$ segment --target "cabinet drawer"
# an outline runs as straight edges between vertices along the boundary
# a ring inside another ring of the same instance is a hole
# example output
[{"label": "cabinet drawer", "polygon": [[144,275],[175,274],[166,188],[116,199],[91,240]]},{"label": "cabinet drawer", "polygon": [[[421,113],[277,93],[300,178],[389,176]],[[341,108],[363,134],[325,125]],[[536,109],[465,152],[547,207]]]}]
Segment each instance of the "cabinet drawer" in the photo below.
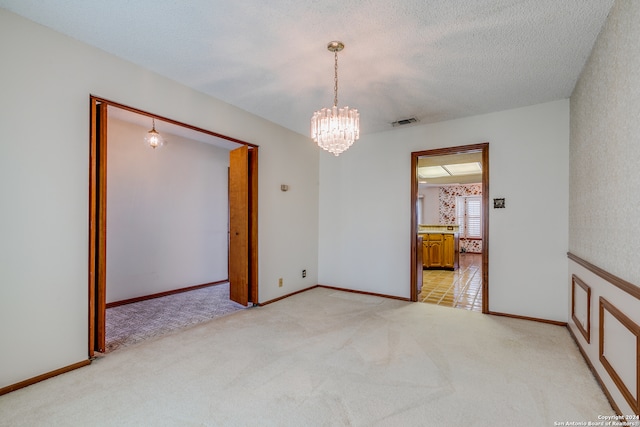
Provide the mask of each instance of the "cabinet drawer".
[{"label": "cabinet drawer", "polygon": [[428,234],[428,240],[431,241],[442,241],[443,239],[443,234]]}]

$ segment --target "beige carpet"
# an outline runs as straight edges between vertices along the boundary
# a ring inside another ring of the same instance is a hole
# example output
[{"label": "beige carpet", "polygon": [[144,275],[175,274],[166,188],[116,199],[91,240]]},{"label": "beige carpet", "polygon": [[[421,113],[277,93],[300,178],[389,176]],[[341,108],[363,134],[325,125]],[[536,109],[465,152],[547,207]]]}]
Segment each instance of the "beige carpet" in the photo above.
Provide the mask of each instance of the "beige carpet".
[{"label": "beige carpet", "polygon": [[412,303],[317,288],[264,307],[248,309],[128,347],[108,355],[89,366],[0,397],[0,426],[349,426],[554,426],[554,422],[594,421],[613,412],[565,328],[418,303]]}]

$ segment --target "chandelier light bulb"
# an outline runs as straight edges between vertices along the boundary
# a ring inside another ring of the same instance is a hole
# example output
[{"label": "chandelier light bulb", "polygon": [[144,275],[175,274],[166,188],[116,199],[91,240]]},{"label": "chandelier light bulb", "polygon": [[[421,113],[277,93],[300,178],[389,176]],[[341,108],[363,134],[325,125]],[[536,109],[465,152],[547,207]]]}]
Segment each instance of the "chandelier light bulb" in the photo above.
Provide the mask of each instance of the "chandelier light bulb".
[{"label": "chandelier light bulb", "polygon": [[152,120],[152,129],[148,131],[147,135],[145,137],[145,141],[150,147],[154,149],[159,147],[163,145],[164,141],[162,137],[155,129],[155,117]]}]

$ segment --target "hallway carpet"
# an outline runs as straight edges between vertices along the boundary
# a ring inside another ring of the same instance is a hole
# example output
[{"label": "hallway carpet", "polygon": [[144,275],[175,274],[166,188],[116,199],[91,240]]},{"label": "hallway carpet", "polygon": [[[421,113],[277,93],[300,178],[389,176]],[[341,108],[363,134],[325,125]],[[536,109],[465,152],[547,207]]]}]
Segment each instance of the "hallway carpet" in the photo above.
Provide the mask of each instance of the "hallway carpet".
[{"label": "hallway carpet", "polygon": [[0,426],[442,426],[552,426],[556,423],[598,421],[598,415],[615,415],[565,327],[441,307],[319,288],[315,288],[266,306],[247,309],[173,333],[154,338],[104,356],[87,366],[0,397]]},{"label": "hallway carpet", "polygon": [[159,335],[232,313],[246,307],[229,300],[229,282],[199,289],[114,307],[106,310],[106,353]]}]

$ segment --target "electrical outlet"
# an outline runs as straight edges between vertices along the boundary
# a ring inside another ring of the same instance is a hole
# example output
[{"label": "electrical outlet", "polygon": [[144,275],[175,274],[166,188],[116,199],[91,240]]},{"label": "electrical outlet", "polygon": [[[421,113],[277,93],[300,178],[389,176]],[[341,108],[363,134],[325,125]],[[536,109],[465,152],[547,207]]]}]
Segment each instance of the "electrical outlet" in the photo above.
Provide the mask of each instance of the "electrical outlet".
[{"label": "electrical outlet", "polygon": [[303,271],[302,269],[302,278],[306,278],[307,272],[305,268]]},{"label": "electrical outlet", "polygon": [[278,282],[278,286],[281,287],[283,286],[283,278],[279,278]]}]

